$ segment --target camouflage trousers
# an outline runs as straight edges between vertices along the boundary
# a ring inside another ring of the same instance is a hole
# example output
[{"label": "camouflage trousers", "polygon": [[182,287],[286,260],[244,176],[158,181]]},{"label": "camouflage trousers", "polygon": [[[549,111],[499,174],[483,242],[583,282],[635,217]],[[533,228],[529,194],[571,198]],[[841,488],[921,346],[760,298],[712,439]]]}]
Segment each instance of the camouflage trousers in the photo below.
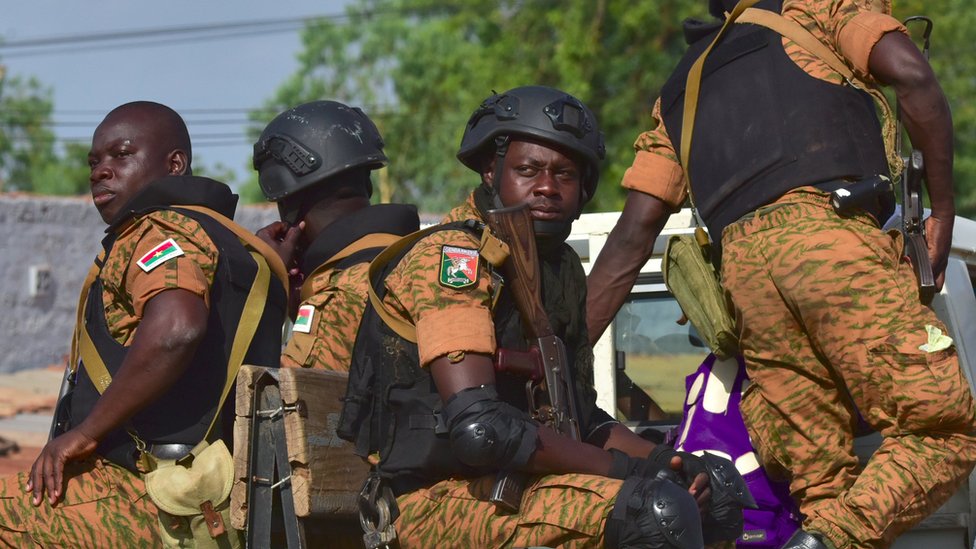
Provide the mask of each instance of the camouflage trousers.
[{"label": "camouflage trousers", "polygon": [[[784,474],[805,517],[804,528],[824,534],[839,548],[887,548],[897,536],[939,508],[966,479],[976,461],[976,415],[969,385],[960,369],[954,347],[928,353],[918,348],[928,341],[926,325],[947,331],[932,310],[920,304],[912,267],[903,259],[901,234],[882,232],[867,215],[841,219],[830,207],[827,195],[806,187],[787,194],[776,203],[727,228],[723,234],[723,283],[734,303],[751,386],[744,393],[741,408],[754,443],[768,472]],[[861,469],[853,447],[859,415],[884,437],[880,447]]]},{"label": "camouflage trousers", "polygon": [[31,547],[105,547],[148,548],[161,546],[161,541],[157,531],[157,507],[148,499],[144,483],[139,476],[100,458],[92,458],[85,461],[69,464],[65,471],[65,497],[53,508],[45,499],[38,508],[31,505],[31,494],[23,491],[28,479],[27,472],[0,478],[0,547],[26,548]]},{"label": "camouflage trousers", "polygon": [[604,521],[611,511],[623,481],[593,475],[569,474],[537,477],[529,485],[523,497],[521,511],[517,514],[499,514],[488,498],[495,476],[469,480],[446,480],[427,488],[408,493],[398,498],[401,515],[395,524],[402,549],[435,547],[442,549],[547,547],[574,548],[603,548]]}]

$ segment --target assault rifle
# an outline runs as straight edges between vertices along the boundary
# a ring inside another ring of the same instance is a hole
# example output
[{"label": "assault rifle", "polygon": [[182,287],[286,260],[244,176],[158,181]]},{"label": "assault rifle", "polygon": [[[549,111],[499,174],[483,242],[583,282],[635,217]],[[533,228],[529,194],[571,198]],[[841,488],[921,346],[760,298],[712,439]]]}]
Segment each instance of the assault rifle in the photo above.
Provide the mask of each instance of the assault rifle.
[{"label": "assault rifle", "polygon": [[[510,254],[502,269],[522,320],[523,329],[531,343],[528,352],[500,349],[495,356],[495,370],[510,372],[526,378],[526,393],[531,416],[536,420],[563,435],[580,441],[578,410],[576,406],[574,389],[563,342],[555,334],[541,300],[541,275],[533,225],[528,204],[488,211],[487,219],[490,231],[509,246]],[[525,474],[503,471],[497,476],[490,499],[500,509],[510,512],[518,512],[525,485]]]},{"label": "assault rifle", "polygon": [[[903,158],[905,164],[901,179],[902,203],[902,224],[901,229],[904,235],[905,245],[904,253],[909,258],[918,281],[920,300],[925,304],[930,303],[935,294],[935,282],[925,236],[923,203],[921,194],[925,168],[922,152],[913,148],[908,156]],[[906,26],[913,21],[922,21],[925,25],[923,36],[922,54],[928,60],[929,42],[933,24],[929,18],[922,16],[912,16],[903,21]],[[900,105],[897,106],[897,119],[896,148],[901,153],[903,126]]]},{"label": "assault rifle", "polygon": [[575,440],[580,440],[578,414],[564,344],[554,333],[541,299],[541,276],[533,226],[528,206],[524,205],[488,211],[488,225],[493,234],[509,245],[510,254],[503,267],[505,278],[521,317],[524,331],[532,343],[530,352],[524,353],[502,350],[496,359],[497,367],[529,378],[526,385],[530,411],[534,419]]}]

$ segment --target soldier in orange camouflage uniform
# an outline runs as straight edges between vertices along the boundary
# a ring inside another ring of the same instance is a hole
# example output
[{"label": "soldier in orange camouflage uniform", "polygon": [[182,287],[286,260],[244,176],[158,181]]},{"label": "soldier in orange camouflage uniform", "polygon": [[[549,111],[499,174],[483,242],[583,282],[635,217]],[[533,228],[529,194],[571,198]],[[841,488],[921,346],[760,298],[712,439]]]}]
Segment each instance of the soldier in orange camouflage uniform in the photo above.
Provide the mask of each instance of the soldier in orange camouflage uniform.
[{"label": "soldier in orange camouflage uniform", "polygon": [[[482,176],[482,184],[436,228],[386,251],[373,283],[382,299],[382,308],[367,307],[355,351],[339,434],[355,442],[360,455],[379,454],[375,474],[390,486],[401,513],[395,524],[401,547],[702,547],[702,534],[696,500],[705,508],[712,497],[709,518],[727,513],[734,540],[741,528],[741,508],[715,498],[702,459],[683,455],[640,438],[596,406],[592,361],[585,325],[585,278],[579,258],[565,242],[572,223],[596,188],[604,144],[593,114],[577,99],[553,88],[528,86],[489,97],[470,118],[457,158]],[[530,418],[524,379],[494,368],[492,358],[500,348],[526,350],[527,344],[514,300],[504,288],[498,270],[479,253],[486,211],[523,203],[529,204],[535,229],[544,308],[556,334],[565,342],[568,370],[579,412],[580,442]],[[526,474],[525,489],[513,502],[517,512],[498,505],[489,498],[499,472]],[[679,484],[655,476],[670,473]]]},{"label": "soldier in orange camouflage uniform", "polygon": [[[83,290],[71,359],[75,381],[73,390],[59,402],[56,435],[42,450],[30,472],[0,480],[0,542],[9,546],[132,547],[159,547],[161,524],[177,536],[183,519],[161,513],[147,495],[133,434],[147,444],[146,451],[161,459],[179,459],[202,439],[213,415],[220,414],[215,434],[229,440],[232,415],[216,409],[227,374],[227,332],[234,334],[246,293],[229,287],[228,268],[243,282],[259,268],[234,232],[223,225],[234,213],[237,198],[224,184],[190,175],[190,142],[181,117],[166,106],[136,101],[109,112],[94,134],[89,158],[93,199],[108,227],[104,251],[96,261]],[[277,268],[255,339],[245,352],[248,363],[276,365],[285,303],[284,268],[272,250],[253,238],[252,242]],[[107,387],[95,388],[106,381],[89,362],[103,362],[111,380]],[[224,541],[234,544],[237,535],[232,529]],[[90,338],[92,352],[84,350]]]},{"label": "soldier in orange camouflage uniform", "polygon": [[[304,367],[346,372],[351,359],[352,349],[365,306],[368,262],[387,245],[420,228],[416,207],[396,204],[370,205],[372,190],[370,171],[384,166],[388,160],[383,152],[384,142],[374,124],[361,110],[333,101],[316,101],[294,107],[278,115],[263,131],[255,147],[254,167],[259,173],[259,183],[266,197],[278,203],[282,221],[274,223],[258,232],[258,236],[278,250],[286,264],[294,265],[304,278],[294,325],[281,362],[283,367]],[[304,155],[309,164],[296,164],[291,157]],[[301,258],[293,258],[298,248]]]},{"label": "soldier in orange camouflage uniform", "polygon": [[[829,192],[898,168],[890,115],[880,125],[868,91],[890,84],[896,92],[913,145],[924,153],[932,213],[925,224],[933,269],[941,286],[947,261],[953,222],[951,119],[944,96],[928,64],[899,22],[890,17],[890,3],[853,0],[763,1],[755,5],[801,25],[850,67],[859,83],[857,88],[788,38],[758,25],[736,24],[711,51],[703,73],[693,143],[684,169],[679,162],[685,82],[690,66],[717,34],[719,25],[687,25],[689,51],[664,87],[652,113],[655,127],[638,138],[636,159],[621,183],[630,190],[623,214],[591,272],[589,304],[591,338],[598,337],[625,298],[670,212],[680,207],[688,193],[685,173],[692,173],[695,203],[715,241],[721,235],[723,285],[735,304],[742,349],[753,384],[742,398],[742,411],[767,471],[786,475],[806,521],[787,547],[883,548],[941,505],[968,476],[976,459],[976,419],[971,392],[952,346],[930,345],[930,330],[947,331],[930,308],[921,305],[913,271],[904,258],[901,236],[878,229],[892,212],[892,193],[879,193],[842,217],[830,207]],[[858,414],[886,438],[861,472],[853,446]],[[736,2],[711,0],[711,13],[719,18],[732,10]]]}]

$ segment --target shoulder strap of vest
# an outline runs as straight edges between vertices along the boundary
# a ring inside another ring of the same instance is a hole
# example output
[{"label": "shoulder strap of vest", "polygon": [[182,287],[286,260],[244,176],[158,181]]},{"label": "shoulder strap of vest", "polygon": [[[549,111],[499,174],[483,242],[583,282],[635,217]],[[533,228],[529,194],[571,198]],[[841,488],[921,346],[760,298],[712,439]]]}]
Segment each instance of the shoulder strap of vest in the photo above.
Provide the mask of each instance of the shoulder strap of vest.
[{"label": "shoulder strap of vest", "polygon": [[421,239],[435,232],[445,230],[464,230],[480,236],[479,254],[495,267],[499,267],[506,259],[508,247],[488,230],[480,221],[468,220],[437,225],[410,234],[396,241],[373,259],[368,270],[369,283],[368,292],[370,303],[384,323],[401,337],[415,345],[417,341],[415,325],[400,317],[390,310],[376,292],[376,276],[386,265],[408,249]]},{"label": "shoulder strap of vest", "polygon": [[741,0],[727,17],[725,22],[712,41],[692,65],[686,80],[684,109],[683,113],[680,150],[680,162],[684,172],[695,223],[700,226],[697,211],[693,197],[689,166],[690,150],[696,115],[703,67],[705,60],[713,48],[719,43],[736,19],[748,8],[755,4],[760,0]]},{"label": "shoulder strap of vest", "polygon": [[99,255],[89,270],[87,274],[80,293],[78,305],[76,311],[76,317],[75,330],[72,337],[68,368],[69,372],[73,374],[77,368],[80,350],[79,346],[81,341],[80,332],[84,331],[84,323],[85,307],[91,287],[100,272],[103,263],[105,259],[105,253],[103,250]]},{"label": "shoulder strap of vest", "polygon": [[183,209],[200,212],[214,219],[237,236],[241,241],[258,252],[263,257],[283,286],[287,296],[290,286],[286,267],[276,252],[262,240],[219,212],[202,206],[192,205],[175,205],[170,208]]},{"label": "shoulder strap of vest", "polygon": [[389,233],[373,233],[365,236],[350,244],[324,263],[313,270],[308,276],[301,290],[301,300],[304,301],[311,297],[312,293],[312,286],[310,282],[313,278],[322,272],[338,266],[344,260],[358,253],[371,248],[385,248],[392,245],[398,241],[401,237],[397,235]]},{"label": "shoulder strap of vest", "polygon": [[736,23],[750,23],[765,27],[792,41],[819,59],[840,75],[852,86],[868,93],[882,112],[883,134],[889,167],[893,175],[900,173],[903,162],[900,153],[895,146],[896,125],[893,111],[887,98],[881,90],[874,86],[870,86],[854,74],[853,70],[832,50],[815,37],[800,24],[772,11],[750,7],[744,10],[737,18]]}]

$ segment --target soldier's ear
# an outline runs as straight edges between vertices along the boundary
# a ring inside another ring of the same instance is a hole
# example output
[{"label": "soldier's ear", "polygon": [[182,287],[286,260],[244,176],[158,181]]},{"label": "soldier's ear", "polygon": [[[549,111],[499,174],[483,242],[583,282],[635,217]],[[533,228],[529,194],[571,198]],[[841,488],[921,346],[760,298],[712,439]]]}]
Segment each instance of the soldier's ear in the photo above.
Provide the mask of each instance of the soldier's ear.
[{"label": "soldier's ear", "polygon": [[180,149],[174,149],[169,155],[168,160],[168,173],[171,175],[189,175],[189,161],[186,152]]},{"label": "soldier's ear", "polygon": [[493,187],[494,176],[495,168],[495,163],[490,158],[483,163],[483,167],[481,171],[481,175],[482,183],[489,188]]}]

